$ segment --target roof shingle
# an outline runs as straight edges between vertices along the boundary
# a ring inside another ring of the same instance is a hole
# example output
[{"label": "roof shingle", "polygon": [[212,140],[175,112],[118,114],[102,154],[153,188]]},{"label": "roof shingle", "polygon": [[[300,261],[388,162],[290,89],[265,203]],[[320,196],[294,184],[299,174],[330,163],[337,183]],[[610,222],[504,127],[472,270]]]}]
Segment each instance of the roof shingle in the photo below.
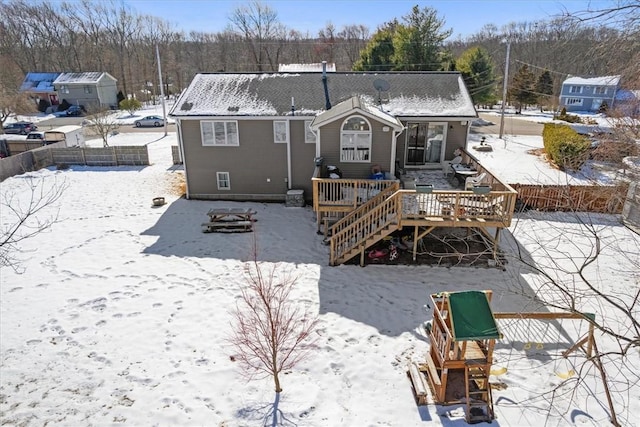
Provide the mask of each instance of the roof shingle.
[{"label": "roof shingle", "polygon": [[[322,73],[215,73],[196,75],[169,114],[176,117],[203,116],[275,116],[290,115],[293,103],[296,115],[314,116],[325,110],[325,98]],[[379,105],[379,98],[383,98],[382,107],[384,111],[395,116],[466,117],[477,117],[476,111],[460,74],[456,72],[421,72],[371,73],[327,73],[328,90],[331,103],[335,105],[354,96],[360,97],[365,103]],[[381,95],[374,86],[374,82],[381,79],[389,83],[389,91]]]}]

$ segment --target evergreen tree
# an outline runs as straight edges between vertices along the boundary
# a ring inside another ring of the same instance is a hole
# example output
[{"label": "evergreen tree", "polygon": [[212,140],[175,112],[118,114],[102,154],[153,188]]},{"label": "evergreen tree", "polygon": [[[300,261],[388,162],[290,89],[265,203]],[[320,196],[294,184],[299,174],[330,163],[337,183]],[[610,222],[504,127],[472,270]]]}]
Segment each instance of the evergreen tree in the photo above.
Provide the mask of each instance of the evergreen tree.
[{"label": "evergreen tree", "polygon": [[445,21],[437,16],[437,10],[425,6],[421,11],[416,4],[410,14],[403,17],[404,25],[399,26],[394,36],[394,56],[395,68],[399,70],[416,71],[442,70],[440,54],[443,49],[444,42],[452,33],[452,29],[444,30]]},{"label": "evergreen tree", "polygon": [[[444,20],[438,18],[437,13],[434,9],[427,7],[421,10],[415,5],[411,13],[403,18],[404,23],[399,23],[396,19],[378,29],[366,46],[360,53],[360,59],[353,65],[353,70],[358,71],[374,70],[378,71],[397,70],[416,71],[427,70],[439,70],[443,69],[443,43],[451,34],[453,30],[444,30]],[[445,65],[449,67],[449,62]]]},{"label": "evergreen tree", "polygon": [[496,94],[496,83],[493,64],[488,52],[484,49],[479,47],[475,47],[464,51],[455,64],[456,69],[462,73],[464,80],[475,105],[494,105],[497,99]]},{"label": "evergreen tree", "polygon": [[393,35],[398,24],[394,21],[386,24],[377,31],[372,37],[364,49],[360,53],[360,58],[353,64],[353,71],[388,71],[393,69],[393,57],[394,53],[393,44]]},{"label": "evergreen tree", "polygon": [[511,98],[515,100],[516,104],[517,114],[521,113],[522,107],[524,105],[530,105],[536,103],[537,99],[536,89],[535,91],[536,79],[535,74],[529,70],[528,66],[525,63],[517,72],[514,76],[511,85],[510,91],[509,91]]},{"label": "evergreen tree", "polygon": [[553,86],[554,82],[549,71],[545,70],[542,74],[539,75],[536,84],[535,88],[538,97],[537,101],[542,113],[544,106],[548,106],[551,102],[553,98]]}]

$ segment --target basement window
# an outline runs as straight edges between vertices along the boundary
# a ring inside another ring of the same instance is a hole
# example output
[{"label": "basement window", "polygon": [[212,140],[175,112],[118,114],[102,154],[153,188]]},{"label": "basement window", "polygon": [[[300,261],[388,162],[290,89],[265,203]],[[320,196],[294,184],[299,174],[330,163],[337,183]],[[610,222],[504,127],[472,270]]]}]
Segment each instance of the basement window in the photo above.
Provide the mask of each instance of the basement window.
[{"label": "basement window", "polygon": [[218,172],[216,173],[217,177],[217,186],[218,190],[229,190],[231,189],[230,184],[230,176],[229,172]]}]

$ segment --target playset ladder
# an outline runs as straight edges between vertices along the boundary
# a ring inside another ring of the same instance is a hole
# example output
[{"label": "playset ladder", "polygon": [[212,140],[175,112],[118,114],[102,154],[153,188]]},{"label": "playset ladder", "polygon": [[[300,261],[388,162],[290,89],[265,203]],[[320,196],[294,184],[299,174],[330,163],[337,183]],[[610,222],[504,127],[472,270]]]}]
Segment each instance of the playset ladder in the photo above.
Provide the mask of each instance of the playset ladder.
[{"label": "playset ladder", "polygon": [[466,412],[466,419],[467,423],[472,424],[482,422],[490,422],[494,419],[492,396],[489,381],[489,373],[490,365],[475,363],[472,361],[468,361],[465,365]]}]

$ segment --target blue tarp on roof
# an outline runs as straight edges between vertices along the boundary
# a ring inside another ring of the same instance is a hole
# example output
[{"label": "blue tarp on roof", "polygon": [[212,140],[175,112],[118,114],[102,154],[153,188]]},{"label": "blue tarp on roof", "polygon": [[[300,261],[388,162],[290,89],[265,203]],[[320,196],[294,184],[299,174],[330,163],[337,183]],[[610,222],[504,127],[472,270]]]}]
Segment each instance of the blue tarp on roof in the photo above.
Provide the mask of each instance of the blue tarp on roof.
[{"label": "blue tarp on roof", "polygon": [[20,88],[21,91],[53,92],[55,91],[53,86],[53,82],[59,77],[61,73],[46,73],[32,72],[27,74]]}]

